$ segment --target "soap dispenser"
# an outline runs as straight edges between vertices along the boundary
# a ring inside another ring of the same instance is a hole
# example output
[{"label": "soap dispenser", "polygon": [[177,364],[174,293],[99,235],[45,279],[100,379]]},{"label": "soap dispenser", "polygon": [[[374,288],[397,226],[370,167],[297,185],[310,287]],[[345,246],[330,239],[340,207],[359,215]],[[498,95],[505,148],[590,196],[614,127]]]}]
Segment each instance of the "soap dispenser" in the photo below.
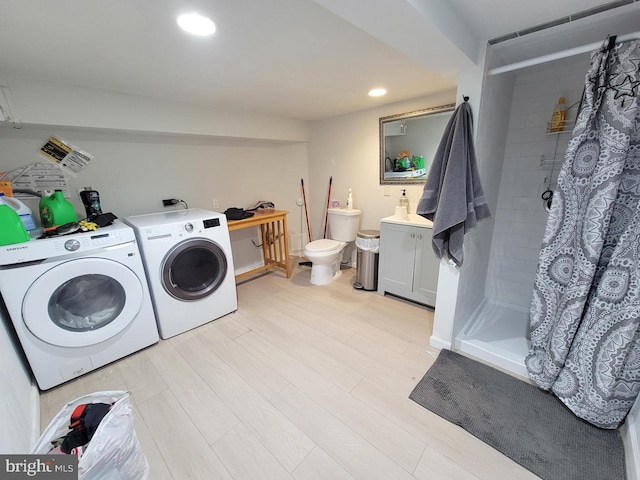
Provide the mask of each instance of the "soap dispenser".
[{"label": "soap dispenser", "polygon": [[349,210],[353,209],[353,197],[351,188],[349,188],[348,193],[347,204],[346,208]]},{"label": "soap dispenser", "polygon": [[402,188],[402,194],[399,200],[399,206],[404,207],[406,208],[406,212],[409,213],[409,201],[407,196],[406,195],[406,190]]}]

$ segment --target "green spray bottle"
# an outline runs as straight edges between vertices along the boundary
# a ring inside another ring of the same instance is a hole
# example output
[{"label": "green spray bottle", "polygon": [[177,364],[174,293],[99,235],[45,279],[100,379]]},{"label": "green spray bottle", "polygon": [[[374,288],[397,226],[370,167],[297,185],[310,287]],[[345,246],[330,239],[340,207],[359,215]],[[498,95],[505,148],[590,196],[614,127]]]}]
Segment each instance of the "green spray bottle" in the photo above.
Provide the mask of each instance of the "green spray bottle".
[{"label": "green spray bottle", "polygon": [[56,190],[52,194],[50,190],[45,191],[39,202],[39,208],[41,223],[44,229],[51,229],[55,227],[78,221],[73,205],[68,201],[64,197],[62,190]]}]

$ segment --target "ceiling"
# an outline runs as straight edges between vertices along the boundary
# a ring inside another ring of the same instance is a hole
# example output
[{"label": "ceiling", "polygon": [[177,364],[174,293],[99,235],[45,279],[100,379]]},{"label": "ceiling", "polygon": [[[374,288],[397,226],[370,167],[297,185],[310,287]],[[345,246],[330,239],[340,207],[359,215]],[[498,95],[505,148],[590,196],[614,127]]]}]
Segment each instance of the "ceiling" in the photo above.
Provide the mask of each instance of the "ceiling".
[{"label": "ceiling", "polygon": [[[533,3],[505,0],[51,0],[1,0],[0,5],[0,86],[25,78],[209,106],[247,110],[305,120],[320,119],[452,89],[461,70],[475,65],[487,40],[608,3],[594,0],[539,0]],[[604,35],[640,25],[640,1],[613,11],[495,46],[500,57],[509,62],[572,46],[603,39]],[[180,13],[196,10],[211,17],[217,24],[217,32],[208,38],[192,37],[178,29],[174,18]],[[368,89],[383,86],[390,92],[382,98],[367,97]]]}]

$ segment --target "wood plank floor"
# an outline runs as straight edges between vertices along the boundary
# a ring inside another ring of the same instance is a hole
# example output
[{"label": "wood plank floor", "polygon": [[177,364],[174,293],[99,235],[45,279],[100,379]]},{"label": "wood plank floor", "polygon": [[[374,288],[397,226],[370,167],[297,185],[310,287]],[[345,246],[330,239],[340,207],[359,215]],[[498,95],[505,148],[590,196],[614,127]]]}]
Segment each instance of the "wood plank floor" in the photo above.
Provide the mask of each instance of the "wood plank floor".
[{"label": "wood plank floor", "polygon": [[87,393],[104,390],[131,390],[137,433],[151,469],[151,480],[216,479],[374,480],[419,479],[533,479],[537,477],[456,426],[414,403],[407,397],[439,353],[428,345],[434,311],[400,299],[352,289],[355,269],[344,269],[341,278],[322,288],[309,283],[310,269],[296,265],[291,280],[275,272],[238,284],[238,311],[130,356],[41,395],[41,423],[43,429],[65,403]]}]

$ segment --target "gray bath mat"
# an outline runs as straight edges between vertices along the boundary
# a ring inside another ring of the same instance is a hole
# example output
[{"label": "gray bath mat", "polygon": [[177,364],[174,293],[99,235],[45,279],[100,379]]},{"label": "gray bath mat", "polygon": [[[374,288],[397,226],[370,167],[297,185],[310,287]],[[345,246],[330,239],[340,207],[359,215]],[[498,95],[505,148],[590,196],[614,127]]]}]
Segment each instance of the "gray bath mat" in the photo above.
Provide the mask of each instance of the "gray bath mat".
[{"label": "gray bath mat", "polygon": [[410,394],[410,398],[422,406],[464,429],[545,480],[572,480],[601,479],[616,480],[625,478],[624,452],[620,433],[616,430],[603,430],[584,422],[567,409],[557,398],[532,385],[449,350],[442,350],[437,360]]}]

